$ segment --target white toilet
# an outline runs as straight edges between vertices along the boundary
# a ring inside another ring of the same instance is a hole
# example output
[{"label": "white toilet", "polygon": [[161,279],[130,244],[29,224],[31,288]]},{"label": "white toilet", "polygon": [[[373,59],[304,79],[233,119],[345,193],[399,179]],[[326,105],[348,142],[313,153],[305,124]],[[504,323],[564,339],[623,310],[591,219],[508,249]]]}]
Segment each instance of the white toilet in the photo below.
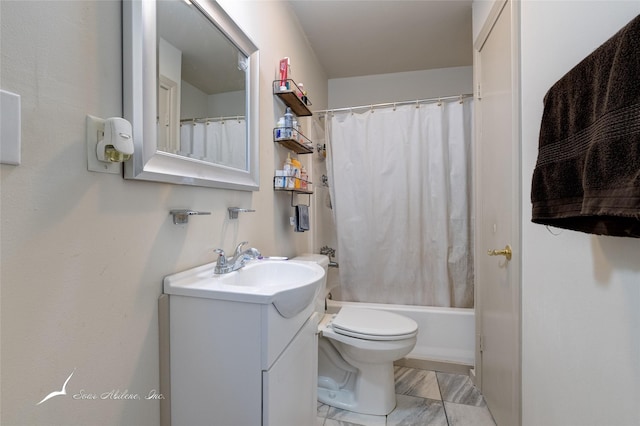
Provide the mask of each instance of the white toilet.
[{"label": "white toilet", "polygon": [[[325,299],[327,294],[326,276],[316,296],[316,310],[320,315],[318,347],[318,400],[328,405],[359,413],[375,415],[385,415],[391,412],[396,405],[393,362],[407,355],[415,347],[418,328],[417,323],[409,318],[386,311],[360,308],[344,307],[336,314],[326,314]],[[292,259],[316,262],[328,271],[328,256],[311,254],[297,257]]]}]

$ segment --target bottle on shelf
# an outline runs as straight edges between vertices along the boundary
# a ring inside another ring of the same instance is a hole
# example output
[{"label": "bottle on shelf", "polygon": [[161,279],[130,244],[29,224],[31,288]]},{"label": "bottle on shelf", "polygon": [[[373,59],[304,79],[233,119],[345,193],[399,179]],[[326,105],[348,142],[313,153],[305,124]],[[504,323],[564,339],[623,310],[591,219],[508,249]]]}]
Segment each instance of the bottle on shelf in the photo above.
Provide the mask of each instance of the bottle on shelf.
[{"label": "bottle on shelf", "polygon": [[285,187],[291,189],[295,188],[295,181],[294,176],[293,165],[292,160],[288,152],[283,168],[285,177]]},{"label": "bottle on shelf", "polygon": [[286,137],[290,138],[293,137],[293,114],[290,107],[287,107],[284,116],[284,127],[286,128],[285,133],[286,133]]},{"label": "bottle on shelf", "polygon": [[285,119],[284,117],[280,117],[277,123],[275,133],[276,139],[283,139],[286,137],[285,132]]},{"label": "bottle on shelf", "polygon": [[300,189],[307,190],[308,188],[308,175],[306,169],[304,165],[301,166],[300,179]]},{"label": "bottle on shelf", "polygon": [[296,189],[300,189],[301,187],[301,180],[300,182],[301,174],[301,164],[299,160],[295,158],[291,159],[292,164],[292,168],[294,179],[294,188]]}]

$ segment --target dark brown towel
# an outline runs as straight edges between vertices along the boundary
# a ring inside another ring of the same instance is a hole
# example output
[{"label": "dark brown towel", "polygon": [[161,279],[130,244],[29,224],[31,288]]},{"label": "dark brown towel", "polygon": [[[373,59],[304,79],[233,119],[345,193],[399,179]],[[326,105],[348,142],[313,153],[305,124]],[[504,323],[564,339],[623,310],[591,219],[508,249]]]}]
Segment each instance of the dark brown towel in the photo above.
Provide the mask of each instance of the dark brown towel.
[{"label": "dark brown towel", "polygon": [[540,132],[538,160],[533,175],[531,198],[533,206],[532,222],[596,234],[640,237],[640,19],[639,15],[552,86],[544,98],[544,110]]}]

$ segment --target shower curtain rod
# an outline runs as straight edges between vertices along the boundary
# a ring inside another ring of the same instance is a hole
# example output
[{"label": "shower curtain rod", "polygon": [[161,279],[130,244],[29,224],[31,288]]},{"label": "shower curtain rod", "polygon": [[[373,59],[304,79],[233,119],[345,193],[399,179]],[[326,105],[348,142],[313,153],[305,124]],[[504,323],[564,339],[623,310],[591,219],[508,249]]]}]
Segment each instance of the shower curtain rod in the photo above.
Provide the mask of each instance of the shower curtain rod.
[{"label": "shower curtain rod", "polygon": [[325,115],[328,113],[347,111],[352,111],[358,109],[368,109],[372,110],[375,108],[388,107],[392,106],[394,107],[404,105],[410,105],[415,104],[415,105],[445,101],[450,100],[460,100],[474,96],[471,94],[460,94],[462,95],[432,98],[410,101],[404,101],[383,103],[350,107],[339,108],[315,111],[312,113],[320,115]]},{"label": "shower curtain rod", "polygon": [[228,116],[224,117],[220,116],[218,117],[211,117],[195,118],[181,119],[179,123],[201,123],[212,122],[223,121],[238,120],[245,119],[245,116]]}]

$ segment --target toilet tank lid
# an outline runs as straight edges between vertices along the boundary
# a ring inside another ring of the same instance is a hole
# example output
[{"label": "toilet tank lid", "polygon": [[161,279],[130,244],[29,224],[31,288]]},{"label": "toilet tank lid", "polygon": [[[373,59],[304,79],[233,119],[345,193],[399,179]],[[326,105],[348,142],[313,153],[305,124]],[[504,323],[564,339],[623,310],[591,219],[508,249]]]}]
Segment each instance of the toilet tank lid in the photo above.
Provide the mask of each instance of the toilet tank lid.
[{"label": "toilet tank lid", "polygon": [[326,269],[329,264],[329,259],[327,255],[308,253],[306,253],[299,256],[292,258],[292,260],[309,261],[314,262],[318,264],[322,267]]}]

